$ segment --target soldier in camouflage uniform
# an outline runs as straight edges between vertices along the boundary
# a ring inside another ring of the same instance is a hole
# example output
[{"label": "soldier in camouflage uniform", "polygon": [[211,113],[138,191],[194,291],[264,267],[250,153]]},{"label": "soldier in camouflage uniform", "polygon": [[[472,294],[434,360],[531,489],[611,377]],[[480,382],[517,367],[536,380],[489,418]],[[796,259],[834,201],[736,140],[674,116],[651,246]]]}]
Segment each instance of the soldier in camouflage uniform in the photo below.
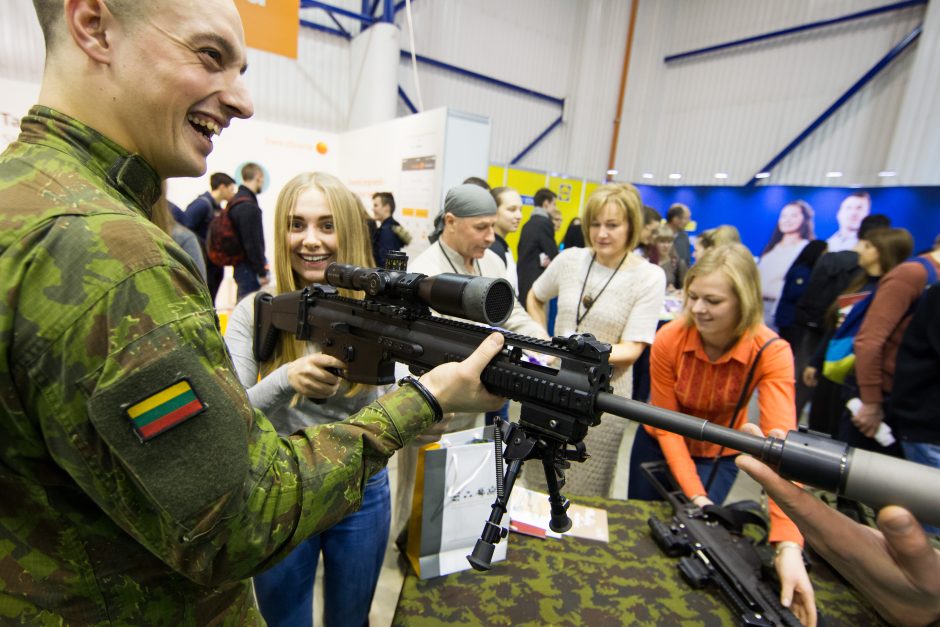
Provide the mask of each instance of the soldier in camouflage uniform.
[{"label": "soldier in camouflage uniform", "polygon": [[364,483],[399,448],[445,412],[500,406],[479,384],[479,372],[502,345],[496,335],[462,364],[445,364],[344,421],[279,438],[265,416],[251,409],[225,350],[209,294],[187,255],[147,219],[164,177],[202,174],[213,136],[234,117],[248,117],[253,110],[241,80],[245,55],[241,24],[231,0],[165,0],[159,4],[127,0],[67,0],[35,0],[48,46],[40,103],[23,118],[21,136],[0,158],[0,521],[0,624],[260,625],[247,578],[276,562],[306,537],[330,526],[359,504]]}]

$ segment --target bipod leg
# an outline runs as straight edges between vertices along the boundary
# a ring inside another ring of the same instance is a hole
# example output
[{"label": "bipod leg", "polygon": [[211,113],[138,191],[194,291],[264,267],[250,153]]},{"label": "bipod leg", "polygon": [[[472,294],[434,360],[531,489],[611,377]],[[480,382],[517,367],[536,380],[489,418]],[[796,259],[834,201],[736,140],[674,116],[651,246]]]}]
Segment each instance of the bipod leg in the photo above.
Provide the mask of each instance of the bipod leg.
[{"label": "bipod leg", "polygon": [[480,539],[478,539],[472,552],[467,558],[471,565],[476,570],[483,571],[491,569],[491,562],[495,549],[495,545],[508,534],[508,530],[499,525],[506,512],[509,498],[516,478],[522,466],[523,460],[518,458],[511,460],[506,471],[504,486],[504,493],[498,497],[492,506],[491,514],[486,522]]},{"label": "bipod leg", "polygon": [[563,533],[571,529],[573,523],[567,513],[570,503],[560,492],[559,474],[567,464],[563,456],[559,459],[558,455],[563,455],[564,444],[558,444],[562,448],[552,447],[543,449],[541,459],[549,492],[550,512],[550,521],[549,526],[551,530],[557,533]]}]

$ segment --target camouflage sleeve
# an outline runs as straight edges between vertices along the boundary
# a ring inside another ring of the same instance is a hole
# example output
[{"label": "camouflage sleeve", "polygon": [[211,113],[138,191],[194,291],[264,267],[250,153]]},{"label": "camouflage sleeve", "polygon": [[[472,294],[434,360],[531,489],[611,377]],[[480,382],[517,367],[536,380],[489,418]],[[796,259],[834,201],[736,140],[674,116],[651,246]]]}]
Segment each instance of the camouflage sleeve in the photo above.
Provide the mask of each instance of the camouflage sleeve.
[{"label": "camouflage sleeve", "polygon": [[[282,439],[261,412],[253,412],[234,373],[205,287],[163,247],[141,242],[132,246],[131,266],[117,267],[114,253],[86,258],[80,267],[70,267],[68,259],[38,260],[29,278],[38,289],[25,290],[21,309],[26,319],[52,316],[32,330],[47,337],[40,355],[29,356],[28,396],[52,457],[113,521],[168,565],[190,579],[205,584],[251,576],[308,536],[332,525],[359,504],[365,481],[385,464],[392,453],[428,426],[434,415],[421,396],[409,387],[382,398],[346,421],[312,428]],[[113,241],[127,245],[118,232]]]}]

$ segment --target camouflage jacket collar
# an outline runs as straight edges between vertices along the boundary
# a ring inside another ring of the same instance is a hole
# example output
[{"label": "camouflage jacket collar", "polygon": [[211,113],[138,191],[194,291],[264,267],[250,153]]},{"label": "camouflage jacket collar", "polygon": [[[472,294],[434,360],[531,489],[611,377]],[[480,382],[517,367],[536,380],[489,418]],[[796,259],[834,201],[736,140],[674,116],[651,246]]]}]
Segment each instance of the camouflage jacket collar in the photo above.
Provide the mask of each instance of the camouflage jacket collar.
[{"label": "camouflage jacket collar", "polygon": [[73,156],[110,183],[113,187],[137,206],[149,219],[152,207],[161,195],[161,180],[151,166],[140,155],[132,155],[116,143],[79,121],[53,109],[36,104],[22,120],[19,141],[26,143],[45,145]]}]

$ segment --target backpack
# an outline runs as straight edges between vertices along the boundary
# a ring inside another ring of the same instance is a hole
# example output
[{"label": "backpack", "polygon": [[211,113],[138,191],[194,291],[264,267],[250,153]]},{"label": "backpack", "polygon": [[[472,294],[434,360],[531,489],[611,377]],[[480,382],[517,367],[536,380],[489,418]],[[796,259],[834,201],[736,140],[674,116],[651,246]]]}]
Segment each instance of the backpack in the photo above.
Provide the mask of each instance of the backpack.
[{"label": "backpack", "polygon": [[[854,369],[855,358],[854,347],[854,339],[863,323],[865,314],[874,298],[877,286],[863,299],[855,303],[827,346],[822,371],[823,376],[836,383],[843,384]],[[936,282],[938,277],[931,261],[922,257],[915,257],[912,261],[922,264],[927,272],[927,278],[924,291]],[[922,297],[922,293],[912,304],[905,316],[911,315],[916,309]]]},{"label": "backpack", "polygon": [[230,209],[246,200],[242,198],[234,198],[222,209],[215,211],[207,229],[206,246],[207,255],[210,261],[218,267],[229,266],[234,266],[245,260],[246,256],[235,225],[230,216]]}]

